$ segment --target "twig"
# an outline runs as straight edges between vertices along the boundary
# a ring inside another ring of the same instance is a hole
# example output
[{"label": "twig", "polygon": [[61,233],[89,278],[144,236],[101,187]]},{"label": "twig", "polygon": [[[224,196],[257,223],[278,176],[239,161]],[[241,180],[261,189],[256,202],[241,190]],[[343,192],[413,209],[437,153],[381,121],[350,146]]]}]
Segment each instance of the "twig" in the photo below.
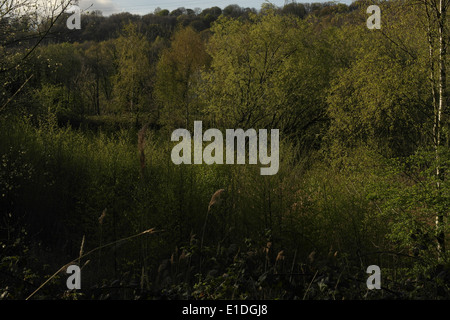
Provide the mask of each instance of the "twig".
[{"label": "twig", "polygon": [[307,290],[306,289],[305,293],[303,297],[303,300],[305,300],[308,292],[312,284],[315,279],[316,276],[318,272],[318,270],[317,270],[313,278],[309,284]]},{"label": "twig", "polygon": [[28,296],[25,300],[28,300],[33,296],[43,287],[59,273],[70,265],[92,253],[103,248],[113,245],[122,241],[124,241],[129,240],[148,233],[152,234],[159,231],[155,231],[152,227],[151,229],[146,230],[138,234],[111,242],[102,246],[97,247],[84,254],[73,260],[63,266],[48,279],[36,289],[33,293]]},{"label": "twig", "polygon": [[12,100],[22,89],[25,85],[33,76],[33,74],[31,74],[19,88],[5,103],[0,109],[0,113]]},{"label": "twig", "polygon": [[294,268],[296,257],[297,253],[297,249],[296,248],[294,255],[292,265],[290,275],[291,273],[290,279],[289,277],[289,282],[292,283],[292,276]]},{"label": "twig", "polygon": [[[23,56],[18,64],[9,68],[5,69],[0,69],[0,73],[10,72],[9,71],[22,65],[23,63],[28,57],[39,45],[43,40],[49,33],[51,29],[55,24],[61,15],[65,13],[65,11],[71,3],[71,1],[67,1],[69,2],[65,5],[61,5],[62,9],[60,13],[57,15],[55,19],[50,22],[50,26],[49,27],[39,39],[35,45]],[[54,14],[54,10],[53,10],[51,19],[52,18],[53,20]]]}]

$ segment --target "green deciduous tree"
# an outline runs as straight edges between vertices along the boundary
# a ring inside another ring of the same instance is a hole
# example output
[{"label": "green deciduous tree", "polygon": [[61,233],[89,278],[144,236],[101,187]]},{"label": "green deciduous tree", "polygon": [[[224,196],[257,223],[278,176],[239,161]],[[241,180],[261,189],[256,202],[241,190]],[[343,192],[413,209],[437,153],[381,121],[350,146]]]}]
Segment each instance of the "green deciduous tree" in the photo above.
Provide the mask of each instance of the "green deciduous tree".
[{"label": "green deciduous tree", "polygon": [[[435,172],[436,178],[436,187],[438,191],[438,197],[441,197],[441,184],[444,183],[444,177],[441,168],[441,158],[444,127],[446,124],[448,131],[448,120],[443,117],[448,114],[447,105],[448,92],[447,83],[447,49],[449,32],[448,31],[448,19],[447,10],[449,9],[450,1],[446,0],[433,1],[431,0],[421,0],[426,16],[426,28],[429,47],[429,70],[433,100],[434,114],[433,136],[436,166]],[[436,212],[436,230],[438,247],[441,254],[445,254],[445,223],[446,209],[442,209]]]},{"label": "green deciduous tree", "polygon": [[149,50],[149,44],[144,35],[140,33],[135,24],[130,23],[124,27],[122,35],[117,39],[116,44],[117,55],[116,59],[117,69],[117,73],[114,78],[114,94],[116,101],[116,107],[120,110],[125,110],[134,113],[137,121],[141,111],[149,105],[150,90],[151,86],[150,67],[148,54]]},{"label": "green deciduous tree", "polygon": [[348,65],[338,71],[330,89],[328,99],[329,106],[328,113],[331,119],[330,136],[339,147],[353,147],[362,143],[367,145],[388,157],[410,155],[421,145],[431,140],[430,130],[433,112],[429,93],[426,54],[426,46],[420,44],[426,39],[420,33],[416,25],[409,24],[410,29],[408,33],[402,31],[411,19],[398,17],[389,19],[390,10],[384,8],[384,26],[381,31],[369,30],[364,25],[343,27],[340,31],[353,41],[353,53]]},{"label": "green deciduous tree", "polygon": [[212,57],[211,68],[203,74],[203,81],[199,91],[205,104],[204,109],[205,115],[216,127],[273,128],[282,129],[285,137],[289,136],[311,146],[325,126],[323,122],[326,108],[325,99],[325,90],[329,84],[329,78],[332,72],[332,66],[336,64],[329,56],[334,54],[328,47],[333,35],[333,31],[316,32],[313,25],[294,16],[279,15],[268,7],[263,15],[250,15],[250,21],[243,21],[227,18],[220,18],[212,28],[213,35],[209,43],[208,50]]},{"label": "green deciduous tree", "polygon": [[166,125],[173,126],[179,126],[184,125],[187,127],[197,114],[197,96],[194,89],[199,79],[201,69],[208,65],[209,57],[206,52],[204,42],[200,34],[190,27],[176,31],[170,47],[163,51],[157,66],[157,79],[155,87],[155,93],[157,100],[161,105],[161,122]]},{"label": "green deciduous tree", "polygon": [[275,84],[282,74],[286,61],[291,58],[297,49],[293,39],[298,38],[296,37],[298,22],[294,19],[269,14],[263,17],[252,15],[251,22],[244,22],[224,17],[219,19],[212,28],[213,35],[209,42],[208,51],[212,57],[211,70],[203,74],[203,86],[200,91],[204,95],[203,100],[207,102],[206,111],[212,116],[215,123],[220,126],[229,125],[236,127],[250,127],[260,123],[270,124],[273,120],[279,117],[279,109],[282,103],[277,95]]}]

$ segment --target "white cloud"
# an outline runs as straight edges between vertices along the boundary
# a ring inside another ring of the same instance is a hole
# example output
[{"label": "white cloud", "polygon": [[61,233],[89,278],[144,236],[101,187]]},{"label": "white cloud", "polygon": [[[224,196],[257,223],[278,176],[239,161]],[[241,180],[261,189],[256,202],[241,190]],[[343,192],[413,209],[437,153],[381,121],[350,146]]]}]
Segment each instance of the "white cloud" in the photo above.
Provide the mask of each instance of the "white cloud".
[{"label": "white cloud", "polygon": [[80,0],[79,5],[82,11],[87,11],[91,12],[95,10],[100,10],[103,14],[104,16],[119,12],[121,12],[121,10],[119,6],[112,0]]}]

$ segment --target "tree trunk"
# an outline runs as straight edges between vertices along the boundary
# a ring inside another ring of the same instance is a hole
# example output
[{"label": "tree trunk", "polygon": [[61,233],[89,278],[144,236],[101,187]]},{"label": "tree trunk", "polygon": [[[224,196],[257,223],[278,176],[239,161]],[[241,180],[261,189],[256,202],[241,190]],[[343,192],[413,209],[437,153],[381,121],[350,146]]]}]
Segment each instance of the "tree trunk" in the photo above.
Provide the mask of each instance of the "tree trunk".
[{"label": "tree trunk", "polygon": [[[438,87],[439,95],[438,108],[436,116],[436,138],[435,146],[436,156],[436,171],[438,198],[439,200],[441,193],[441,183],[443,178],[440,169],[440,154],[441,138],[442,116],[446,108],[446,100],[447,96],[446,91],[446,17],[447,0],[440,0],[439,3],[438,19],[439,27],[439,73]],[[440,254],[445,253],[444,213],[441,209],[439,209],[436,216],[436,227],[438,246],[438,250]]]}]

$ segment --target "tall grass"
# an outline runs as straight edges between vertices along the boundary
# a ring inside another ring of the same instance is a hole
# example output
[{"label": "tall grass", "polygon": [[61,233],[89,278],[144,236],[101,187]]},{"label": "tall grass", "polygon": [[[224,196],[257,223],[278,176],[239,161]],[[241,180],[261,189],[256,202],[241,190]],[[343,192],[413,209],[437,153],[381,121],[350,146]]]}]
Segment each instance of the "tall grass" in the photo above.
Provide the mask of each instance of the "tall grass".
[{"label": "tall grass", "polygon": [[[367,254],[386,246],[383,239],[387,229],[377,217],[376,208],[368,198],[365,184],[371,177],[359,169],[343,172],[324,164],[304,165],[312,159],[298,159],[287,141],[281,144],[280,169],[276,176],[263,176],[259,175],[259,166],[225,165],[174,165],[170,159],[171,142],[159,133],[146,128],[138,132],[134,130],[121,130],[113,134],[78,130],[68,127],[59,129],[52,117],[37,126],[26,120],[2,120],[0,128],[0,153],[3,161],[1,169],[2,215],[10,214],[27,229],[29,239],[35,244],[40,243],[52,253],[43,262],[41,254],[36,253],[42,264],[61,265],[79,252],[79,240],[86,236],[86,251],[151,228],[165,231],[153,238],[104,248],[91,257],[92,263],[85,268],[83,279],[91,286],[105,279],[120,279],[125,273],[139,280],[143,288],[162,283],[168,286],[175,284],[175,280],[160,282],[161,262],[175,252],[188,261],[189,268],[183,275],[184,285],[193,288],[196,272],[207,274],[212,270],[221,269],[225,272],[227,262],[237,268],[231,256],[225,259],[236,248],[253,252],[251,248],[261,248],[264,252],[254,272],[290,273],[289,280],[294,282],[294,274],[314,257],[315,261],[328,261],[330,256],[341,255],[349,263],[360,267],[381,262],[369,259]],[[211,201],[211,196],[219,189],[221,201]],[[313,278],[303,281],[311,294]],[[197,256],[200,238],[204,247],[201,257]],[[244,257],[240,269],[250,263]],[[200,261],[204,261],[200,270]]]}]

